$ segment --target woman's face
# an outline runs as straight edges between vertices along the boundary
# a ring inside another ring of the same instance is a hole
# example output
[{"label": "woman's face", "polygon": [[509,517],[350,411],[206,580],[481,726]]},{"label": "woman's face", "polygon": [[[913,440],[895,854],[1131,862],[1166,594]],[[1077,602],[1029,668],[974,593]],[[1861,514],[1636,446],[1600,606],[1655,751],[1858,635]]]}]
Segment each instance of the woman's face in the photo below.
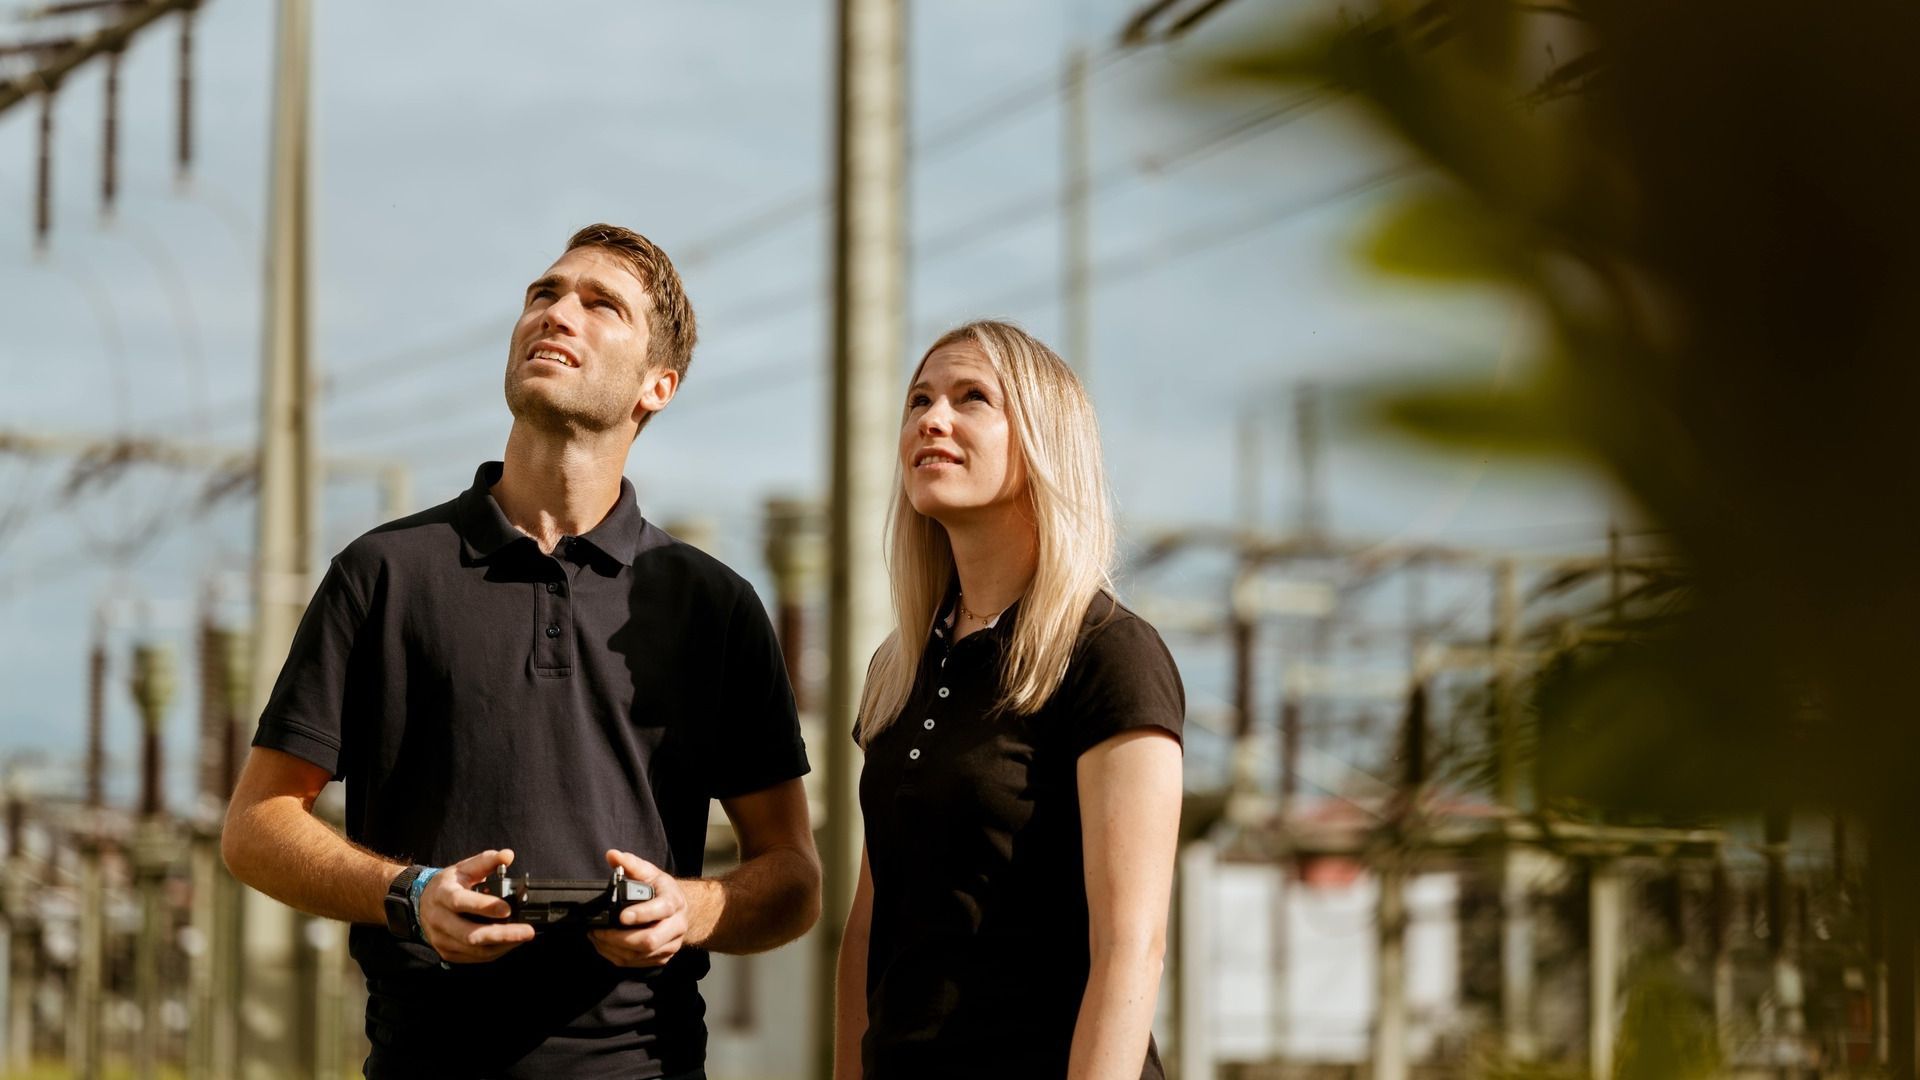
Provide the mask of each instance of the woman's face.
[{"label": "woman's face", "polygon": [[908,391],[906,416],[898,442],[906,496],[916,511],[946,524],[1013,506],[1026,495],[1025,465],[1015,446],[999,375],[977,344],[965,340],[941,347],[928,357]]}]

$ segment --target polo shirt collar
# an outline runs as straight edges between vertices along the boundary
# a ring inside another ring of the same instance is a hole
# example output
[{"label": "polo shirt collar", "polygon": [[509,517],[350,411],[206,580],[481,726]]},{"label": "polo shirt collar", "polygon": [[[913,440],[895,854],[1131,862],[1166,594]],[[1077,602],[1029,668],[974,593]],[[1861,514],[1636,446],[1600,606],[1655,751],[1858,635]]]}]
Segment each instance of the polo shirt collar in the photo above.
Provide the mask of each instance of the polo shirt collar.
[{"label": "polo shirt collar", "polygon": [[[504,470],[503,462],[491,461],[482,464],[476,472],[473,485],[457,499],[456,522],[466,556],[475,560],[486,559],[514,541],[532,538],[512,525],[491,493],[491,488],[499,482]],[[622,476],[620,494],[613,509],[593,529],[577,538],[623,565],[632,565],[640,550],[642,533],[646,523],[638,508],[635,491],[630,481]]]}]

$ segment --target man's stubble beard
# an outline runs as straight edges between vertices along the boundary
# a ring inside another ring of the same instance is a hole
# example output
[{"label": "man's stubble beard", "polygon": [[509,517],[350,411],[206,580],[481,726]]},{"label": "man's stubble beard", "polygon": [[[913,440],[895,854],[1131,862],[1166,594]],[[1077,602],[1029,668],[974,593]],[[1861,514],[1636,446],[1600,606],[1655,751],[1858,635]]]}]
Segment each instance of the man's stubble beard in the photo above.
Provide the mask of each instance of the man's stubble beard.
[{"label": "man's stubble beard", "polygon": [[542,430],[596,434],[612,430],[630,419],[634,402],[619,400],[607,387],[595,386],[552,388],[544,392],[531,385],[532,380],[515,378],[515,369],[509,366],[504,383],[506,404],[516,421]]}]

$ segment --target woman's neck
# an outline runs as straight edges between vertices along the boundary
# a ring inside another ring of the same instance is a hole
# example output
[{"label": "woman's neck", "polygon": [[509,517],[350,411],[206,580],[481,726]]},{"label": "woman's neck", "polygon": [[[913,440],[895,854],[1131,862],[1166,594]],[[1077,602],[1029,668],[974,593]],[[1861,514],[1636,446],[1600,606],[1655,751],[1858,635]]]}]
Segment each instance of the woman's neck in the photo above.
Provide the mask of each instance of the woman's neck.
[{"label": "woman's neck", "polygon": [[945,525],[966,611],[985,621],[1005,610],[1025,593],[1037,568],[1037,530],[1030,516],[1009,507],[1009,512],[987,519],[974,518]]}]

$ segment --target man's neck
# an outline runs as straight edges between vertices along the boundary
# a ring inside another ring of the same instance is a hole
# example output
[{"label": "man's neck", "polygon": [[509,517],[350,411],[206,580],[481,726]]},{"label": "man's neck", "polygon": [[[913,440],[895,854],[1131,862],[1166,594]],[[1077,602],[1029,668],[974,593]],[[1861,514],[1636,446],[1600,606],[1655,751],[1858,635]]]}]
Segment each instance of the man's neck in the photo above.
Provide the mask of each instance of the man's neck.
[{"label": "man's neck", "polygon": [[586,534],[615,508],[621,493],[621,482],[631,441],[619,442],[619,432],[612,439],[546,432],[516,421],[508,438],[501,478],[490,491],[511,524],[536,540],[542,551],[551,553],[562,536]]}]

